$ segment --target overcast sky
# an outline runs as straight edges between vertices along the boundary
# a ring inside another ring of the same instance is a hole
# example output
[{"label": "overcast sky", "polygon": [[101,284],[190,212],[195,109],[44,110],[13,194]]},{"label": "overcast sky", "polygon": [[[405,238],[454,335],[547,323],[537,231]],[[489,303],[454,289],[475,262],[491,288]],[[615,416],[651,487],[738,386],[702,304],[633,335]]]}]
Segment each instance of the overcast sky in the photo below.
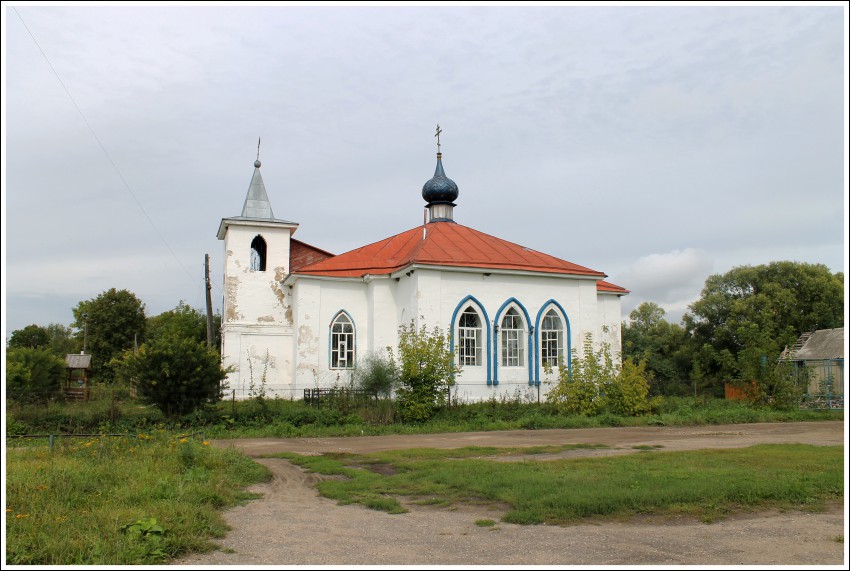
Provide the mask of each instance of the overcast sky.
[{"label": "overcast sky", "polygon": [[300,223],[295,238],[338,254],[417,226],[423,219],[422,185],[434,174],[436,124],[440,124],[444,168],[461,189],[454,218],[461,224],[606,273],[610,281],[633,291],[623,299],[623,317],[644,300],[659,303],[676,323],[711,274],[781,260],[826,264],[833,272],[846,271],[847,12],[844,4],[817,6],[301,6],[44,6],[9,2],[3,7],[3,335],[30,324],[72,323],[71,307],[112,287],[134,291],[154,316],[183,301],[204,308],[203,254],[211,254],[214,308],[221,307],[223,243],[215,238],[221,218],[240,215],[261,136],[262,173],[275,216]]}]

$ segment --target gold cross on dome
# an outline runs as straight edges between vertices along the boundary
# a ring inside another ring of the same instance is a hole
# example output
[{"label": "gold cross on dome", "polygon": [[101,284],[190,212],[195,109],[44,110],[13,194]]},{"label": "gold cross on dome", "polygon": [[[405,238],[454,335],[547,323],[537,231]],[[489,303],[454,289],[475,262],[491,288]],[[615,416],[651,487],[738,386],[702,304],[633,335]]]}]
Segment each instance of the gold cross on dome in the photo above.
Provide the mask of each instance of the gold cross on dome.
[{"label": "gold cross on dome", "polygon": [[439,138],[442,131],[438,123],[437,126],[435,137],[437,138],[438,152],[439,154],[440,150],[440,140]]}]

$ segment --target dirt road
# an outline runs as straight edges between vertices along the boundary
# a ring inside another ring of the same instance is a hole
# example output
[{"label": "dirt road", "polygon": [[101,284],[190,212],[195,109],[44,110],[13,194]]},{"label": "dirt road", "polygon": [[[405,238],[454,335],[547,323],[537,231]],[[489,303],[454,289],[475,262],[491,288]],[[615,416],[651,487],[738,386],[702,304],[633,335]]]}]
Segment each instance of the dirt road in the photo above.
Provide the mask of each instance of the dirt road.
[{"label": "dirt road", "polygon": [[[641,518],[626,522],[598,521],[568,526],[524,526],[500,523],[494,527],[477,527],[474,521],[485,518],[498,520],[502,512],[496,507],[429,508],[407,504],[410,513],[391,515],[357,506],[340,506],[334,501],[319,497],[313,486],[320,479],[281,459],[256,459],[274,472],[273,481],[250,488],[265,497],[226,512],[224,517],[233,530],[219,542],[221,550],[193,555],[175,562],[181,565],[470,565],[833,565],[846,564],[844,504],[833,505],[824,513],[770,512],[736,515],[714,524],[703,524],[691,518]],[[520,431],[313,439],[245,439],[213,442],[219,446],[235,446],[252,457],[283,451],[314,455],[329,451],[358,453],[407,448],[452,448],[470,446],[525,446],[578,443],[609,445],[608,449],[567,451],[547,458],[634,453],[637,446],[661,446],[663,451],[741,447],[762,443],[799,443],[836,446],[845,442],[844,422],[719,425],[692,427],[653,427]]]}]

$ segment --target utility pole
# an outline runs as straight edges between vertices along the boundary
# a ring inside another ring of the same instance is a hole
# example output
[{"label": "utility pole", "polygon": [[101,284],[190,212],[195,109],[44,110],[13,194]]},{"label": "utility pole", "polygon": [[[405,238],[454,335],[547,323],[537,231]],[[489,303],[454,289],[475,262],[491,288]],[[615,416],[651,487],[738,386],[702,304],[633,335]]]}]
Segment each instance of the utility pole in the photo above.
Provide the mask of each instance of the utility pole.
[{"label": "utility pole", "polygon": [[208,347],[213,347],[213,319],[211,299],[211,286],[209,274],[209,255],[205,253],[205,275],[206,297],[207,336],[207,341]]},{"label": "utility pole", "polygon": [[88,313],[84,311],[83,315],[84,325],[84,341],[82,354],[85,354],[87,347],[87,325]]}]

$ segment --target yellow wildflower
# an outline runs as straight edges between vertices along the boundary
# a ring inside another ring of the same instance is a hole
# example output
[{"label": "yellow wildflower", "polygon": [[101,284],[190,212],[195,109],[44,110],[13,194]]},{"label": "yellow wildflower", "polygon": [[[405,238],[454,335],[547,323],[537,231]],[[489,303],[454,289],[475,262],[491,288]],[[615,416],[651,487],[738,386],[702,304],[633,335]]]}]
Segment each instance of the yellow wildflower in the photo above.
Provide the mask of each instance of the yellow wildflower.
[{"label": "yellow wildflower", "polygon": [[21,519],[29,517],[29,514],[16,514],[16,519]]},{"label": "yellow wildflower", "polygon": [[203,441],[203,446],[207,446],[209,445],[209,441]]},{"label": "yellow wildflower", "polygon": [[182,443],[186,443],[187,441],[187,439],[185,438],[183,438],[179,441]]}]

